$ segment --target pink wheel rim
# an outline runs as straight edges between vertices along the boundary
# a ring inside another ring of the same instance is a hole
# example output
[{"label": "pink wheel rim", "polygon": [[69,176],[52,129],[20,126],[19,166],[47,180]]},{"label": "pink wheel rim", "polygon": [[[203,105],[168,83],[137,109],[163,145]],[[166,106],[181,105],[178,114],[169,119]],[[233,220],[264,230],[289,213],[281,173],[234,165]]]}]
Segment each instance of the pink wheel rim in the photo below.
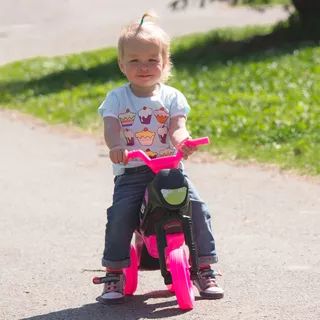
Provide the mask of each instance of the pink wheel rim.
[{"label": "pink wheel rim", "polygon": [[169,256],[170,262],[170,267],[173,283],[178,304],[181,309],[185,310],[189,310],[193,308],[195,299],[194,294],[192,282],[190,279],[189,265],[185,251],[181,248],[172,251]]}]

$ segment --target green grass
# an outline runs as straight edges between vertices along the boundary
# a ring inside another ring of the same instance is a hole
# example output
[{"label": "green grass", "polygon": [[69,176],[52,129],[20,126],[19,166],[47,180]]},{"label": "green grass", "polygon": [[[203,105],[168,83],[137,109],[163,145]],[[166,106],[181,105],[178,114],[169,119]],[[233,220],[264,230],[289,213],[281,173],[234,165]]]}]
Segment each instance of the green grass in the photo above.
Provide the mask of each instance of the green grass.
[{"label": "green grass", "polygon": [[[193,137],[208,135],[211,139],[211,150],[225,158],[248,159],[255,159],[262,162],[279,164],[282,168],[289,168],[310,174],[320,174],[320,48],[311,45],[285,46],[259,53],[253,53],[246,50],[246,42],[237,41],[258,33],[269,33],[271,27],[218,30],[207,34],[193,35],[174,40],[172,58],[176,67],[174,75],[169,84],[178,88],[186,95],[192,108],[188,121]],[[87,130],[94,130],[100,127],[102,122],[96,112],[107,91],[123,84],[125,80],[117,67],[115,48],[91,52],[51,58],[39,58],[12,63],[0,68],[0,105],[34,115],[54,124],[63,123],[75,125]]]}]

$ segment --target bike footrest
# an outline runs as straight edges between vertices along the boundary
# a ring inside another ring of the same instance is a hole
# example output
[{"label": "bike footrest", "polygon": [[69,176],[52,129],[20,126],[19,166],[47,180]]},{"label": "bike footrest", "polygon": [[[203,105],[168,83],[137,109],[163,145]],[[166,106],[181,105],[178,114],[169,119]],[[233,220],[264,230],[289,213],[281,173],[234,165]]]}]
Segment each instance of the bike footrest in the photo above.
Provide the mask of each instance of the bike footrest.
[{"label": "bike footrest", "polygon": [[106,283],[107,281],[107,277],[94,277],[92,280],[93,284],[99,284]]}]

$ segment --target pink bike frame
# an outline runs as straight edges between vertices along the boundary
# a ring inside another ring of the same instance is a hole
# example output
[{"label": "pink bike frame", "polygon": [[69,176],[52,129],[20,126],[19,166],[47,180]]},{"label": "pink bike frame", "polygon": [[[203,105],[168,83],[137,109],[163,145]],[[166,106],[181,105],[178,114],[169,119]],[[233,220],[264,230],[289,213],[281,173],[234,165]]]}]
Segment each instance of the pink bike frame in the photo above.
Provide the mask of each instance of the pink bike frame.
[{"label": "pink bike frame", "polygon": [[[183,156],[181,150],[178,150],[177,154],[172,156],[163,157],[154,159],[150,159],[142,150],[135,150],[128,152],[127,156],[128,160],[136,158],[140,158],[143,162],[151,168],[154,173],[158,173],[159,171],[163,169],[178,168],[180,162]],[[167,257],[171,251],[182,246],[184,242],[184,234],[166,234],[168,246],[166,252]],[[152,235],[148,237],[142,237],[148,250],[150,255],[155,258],[159,258],[157,246],[156,235]],[[185,144],[188,146],[197,146],[207,144],[211,143],[210,142],[208,137],[204,137],[190,140],[192,139],[186,141]]]},{"label": "pink bike frame", "polygon": [[[134,151],[129,151],[127,157],[128,160],[135,158],[139,158],[147,165],[151,168],[154,173],[158,173],[159,171],[163,169],[178,168],[180,162],[183,156],[181,150],[178,150],[177,154],[172,156],[163,157],[154,159],[150,159],[142,150],[132,150]],[[202,138],[186,140],[185,145],[190,146],[196,146],[200,145],[209,144],[210,142],[208,137],[204,137]]]}]

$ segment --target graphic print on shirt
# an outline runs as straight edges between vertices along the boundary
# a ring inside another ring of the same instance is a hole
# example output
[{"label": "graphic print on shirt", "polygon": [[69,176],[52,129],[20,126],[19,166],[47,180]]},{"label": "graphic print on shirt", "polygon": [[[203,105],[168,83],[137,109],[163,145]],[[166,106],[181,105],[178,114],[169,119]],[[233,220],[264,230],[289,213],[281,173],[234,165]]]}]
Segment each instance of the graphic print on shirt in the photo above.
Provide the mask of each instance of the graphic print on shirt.
[{"label": "graphic print on shirt", "polygon": [[160,150],[159,155],[161,157],[174,155],[175,150],[172,148],[168,147],[165,149]]},{"label": "graphic print on shirt", "polygon": [[157,131],[159,139],[162,144],[166,144],[166,141],[168,132],[168,128],[164,125],[160,127],[159,127]]},{"label": "graphic print on shirt", "polygon": [[169,116],[169,114],[167,110],[163,107],[159,108],[161,109],[155,110],[154,109],[154,114],[156,118],[159,123],[164,124],[167,120]]},{"label": "graphic print on shirt", "polygon": [[150,131],[149,131],[147,127],[146,127],[141,131],[136,133],[135,135],[139,142],[142,146],[148,146],[152,145],[155,135],[155,133]]},{"label": "graphic print on shirt", "polygon": [[123,130],[124,135],[127,143],[127,146],[133,146],[134,144],[134,135],[132,131],[126,128],[126,129]]},{"label": "graphic print on shirt", "polygon": [[123,127],[132,126],[134,122],[136,114],[136,113],[131,112],[130,109],[127,109],[125,113],[120,113],[119,116],[118,116]]},{"label": "graphic print on shirt", "polygon": [[153,151],[148,148],[148,149],[145,150],[145,153],[150,157],[148,158],[152,159],[156,158],[158,154],[157,153]]},{"label": "graphic print on shirt", "polygon": [[143,124],[150,124],[152,115],[152,109],[145,106],[141,109],[140,109],[138,113],[140,121]]}]

